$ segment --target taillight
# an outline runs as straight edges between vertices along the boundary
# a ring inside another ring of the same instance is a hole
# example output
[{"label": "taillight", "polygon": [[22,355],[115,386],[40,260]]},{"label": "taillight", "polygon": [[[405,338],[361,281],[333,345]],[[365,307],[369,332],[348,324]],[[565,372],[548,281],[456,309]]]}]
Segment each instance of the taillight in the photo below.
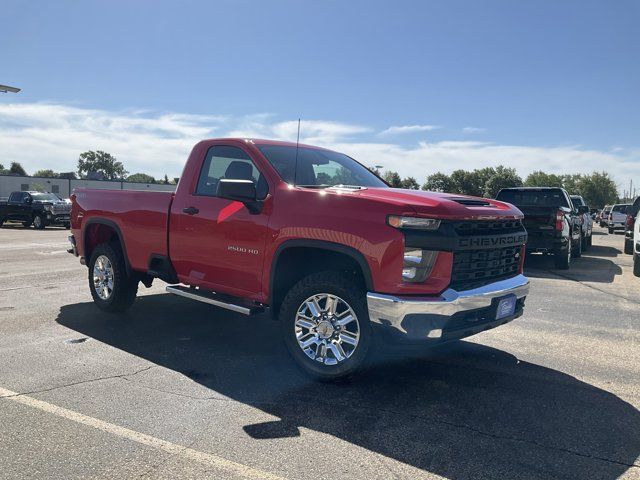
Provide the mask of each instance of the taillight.
[{"label": "taillight", "polygon": [[632,230],[634,225],[634,222],[635,218],[631,215],[627,215],[626,224],[627,231],[628,230]]},{"label": "taillight", "polygon": [[555,228],[559,231],[562,231],[564,227],[564,213],[562,210],[558,210],[556,214]]}]

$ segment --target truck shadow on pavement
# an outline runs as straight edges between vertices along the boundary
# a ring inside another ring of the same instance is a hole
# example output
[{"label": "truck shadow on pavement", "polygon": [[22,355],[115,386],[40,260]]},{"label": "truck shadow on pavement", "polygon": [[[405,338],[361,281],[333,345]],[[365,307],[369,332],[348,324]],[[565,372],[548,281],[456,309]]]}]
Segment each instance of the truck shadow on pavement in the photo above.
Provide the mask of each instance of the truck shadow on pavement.
[{"label": "truck shadow on pavement", "polygon": [[[558,371],[522,361],[507,352],[469,342],[457,342],[423,353],[392,350],[375,356],[372,367],[348,383],[337,384],[315,383],[303,375],[285,353],[277,324],[265,316],[247,318],[205,305],[165,295],[141,296],[127,314],[115,316],[99,312],[92,302],[63,306],[56,321],[63,326],[158,365],[185,375],[214,392],[267,412],[281,420],[236,427],[255,440],[298,436],[300,427],[321,432],[417,468],[449,478],[617,478],[633,466],[640,453],[640,412],[616,396]],[[346,457],[335,461],[351,461]]]},{"label": "truck shadow on pavement", "polygon": [[573,280],[580,281],[603,283],[612,283],[617,275],[622,275],[622,271],[621,267],[608,258],[616,258],[622,252],[614,247],[600,246],[592,246],[589,250],[584,252],[581,258],[572,259],[569,270],[560,270],[555,268],[553,255],[533,254],[528,254],[525,259],[524,272],[526,276],[536,278],[569,278]]}]

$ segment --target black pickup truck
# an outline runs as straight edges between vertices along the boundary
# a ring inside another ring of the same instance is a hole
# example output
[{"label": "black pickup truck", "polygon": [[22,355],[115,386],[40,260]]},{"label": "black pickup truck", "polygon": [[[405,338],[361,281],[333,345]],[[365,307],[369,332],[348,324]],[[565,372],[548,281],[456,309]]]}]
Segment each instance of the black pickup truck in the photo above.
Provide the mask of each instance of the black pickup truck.
[{"label": "black pickup truck", "polygon": [[32,225],[37,229],[43,229],[49,225],[62,225],[69,230],[70,226],[70,218],[71,204],[63,200],[53,193],[47,193],[23,191],[11,192],[7,202],[0,202],[0,227],[4,222],[11,221],[21,222],[24,227],[29,227]]},{"label": "black pickup truck", "polygon": [[588,206],[575,207],[568,193],[563,188],[541,187],[504,188],[499,192],[496,198],[501,201],[512,204],[519,208],[524,214],[524,224],[528,234],[528,239],[526,247],[527,252],[553,253],[555,257],[555,267],[561,269],[568,269],[572,258],[580,257],[582,253],[582,230],[583,214],[588,212]]}]

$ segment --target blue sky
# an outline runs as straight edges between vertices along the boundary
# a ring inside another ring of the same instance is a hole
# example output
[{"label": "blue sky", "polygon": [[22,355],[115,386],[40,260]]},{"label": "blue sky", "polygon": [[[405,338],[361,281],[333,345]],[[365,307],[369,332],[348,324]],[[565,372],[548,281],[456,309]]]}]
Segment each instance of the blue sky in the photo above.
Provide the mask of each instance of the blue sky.
[{"label": "blue sky", "polygon": [[[197,134],[253,133],[284,137],[292,135],[291,122],[301,116],[309,129],[303,137],[358,154],[365,163],[380,164],[423,178],[426,174],[460,165],[471,167],[502,161],[526,173],[538,164],[551,169],[610,169],[622,185],[630,170],[640,183],[640,3],[636,1],[580,1],[413,1],[365,1],[69,2],[3,2],[0,16],[1,82],[24,88],[20,95],[0,95],[0,126],[6,132],[0,142],[0,164],[17,158],[36,169],[36,153],[25,152],[27,132],[36,130],[40,148],[54,135],[78,136],[77,148],[114,148],[131,170],[153,169],[156,164],[144,161],[138,147],[110,142],[106,134],[125,135],[127,121],[137,123],[145,141],[190,140]],[[170,157],[161,166],[176,175],[189,147],[172,144]],[[73,167],[78,153],[52,148],[53,157],[40,163]],[[43,115],[43,105],[56,121],[53,126],[32,115]],[[176,125],[158,128],[160,118]],[[60,122],[69,124],[70,132],[60,131]],[[87,125],[93,117],[102,130]]]}]

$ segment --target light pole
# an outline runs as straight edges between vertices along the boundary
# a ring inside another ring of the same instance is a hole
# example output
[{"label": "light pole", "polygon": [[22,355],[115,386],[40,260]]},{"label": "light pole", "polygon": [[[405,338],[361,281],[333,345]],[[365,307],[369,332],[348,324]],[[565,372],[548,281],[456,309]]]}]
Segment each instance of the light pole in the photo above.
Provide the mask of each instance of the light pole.
[{"label": "light pole", "polygon": [[21,91],[21,89],[20,88],[3,85],[0,85],[0,93],[17,93]]}]

